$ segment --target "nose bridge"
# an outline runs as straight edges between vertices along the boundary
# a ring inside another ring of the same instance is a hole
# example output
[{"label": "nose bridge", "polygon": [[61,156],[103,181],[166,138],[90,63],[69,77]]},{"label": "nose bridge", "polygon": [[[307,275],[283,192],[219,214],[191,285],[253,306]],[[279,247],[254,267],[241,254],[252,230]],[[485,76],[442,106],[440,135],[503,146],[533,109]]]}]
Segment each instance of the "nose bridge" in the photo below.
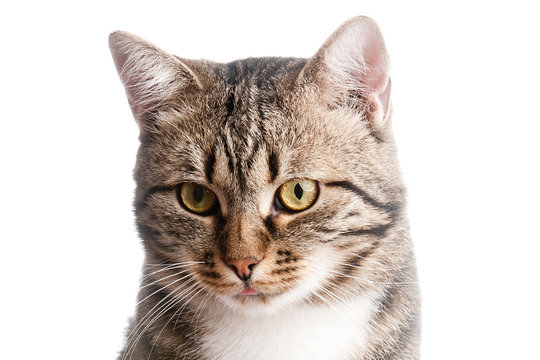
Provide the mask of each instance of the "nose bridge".
[{"label": "nose bridge", "polygon": [[264,255],[266,248],[264,239],[262,238],[258,229],[257,219],[254,215],[244,212],[233,217],[236,219],[231,222],[224,241],[223,248],[223,255],[226,261],[237,259],[242,259],[251,258],[257,261],[260,261]]}]

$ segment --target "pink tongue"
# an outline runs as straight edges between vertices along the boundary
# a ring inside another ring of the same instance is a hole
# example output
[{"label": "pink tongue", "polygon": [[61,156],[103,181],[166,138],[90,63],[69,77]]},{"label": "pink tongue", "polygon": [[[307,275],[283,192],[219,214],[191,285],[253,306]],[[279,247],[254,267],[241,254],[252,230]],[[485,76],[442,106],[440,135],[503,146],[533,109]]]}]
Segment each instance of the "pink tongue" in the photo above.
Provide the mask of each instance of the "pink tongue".
[{"label": "pink tongue", "polygon": [[246,287],[238,294],[243,295],[257,295],[259,294],[258,291],[253,289],[249,287]]}]

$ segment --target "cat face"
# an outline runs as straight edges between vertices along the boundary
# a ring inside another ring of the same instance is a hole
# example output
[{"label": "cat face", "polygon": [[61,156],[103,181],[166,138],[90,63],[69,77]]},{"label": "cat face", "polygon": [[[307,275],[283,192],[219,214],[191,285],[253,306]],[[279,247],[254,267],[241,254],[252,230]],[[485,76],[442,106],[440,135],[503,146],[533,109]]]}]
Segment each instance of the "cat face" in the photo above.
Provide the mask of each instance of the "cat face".
[{"label": "cat face", "polygon": [[[133,111],[141,130],[141,142],[135,172],[137,185],[135,205],[138,227],[146,252],[144,287],[148,287],[147,293],[162,293],[195,302],[220,301],[243,311],[270,311],[299,302],[330,302],[366,291],[385,278],[391,265],[401,263],[407,252],[408,244],[394,239],[405,230],[400,226],[402,193],[389,126],[388,98],[389,86],[386,52],[376,25],[352,23],[343,25],[312,59],[248,59],[226,64],[180,59],[167,54],[142,40],[124,33],[112,34],[111,47]],[[361,41],[351,45],[350,39],[360,37]]]}]

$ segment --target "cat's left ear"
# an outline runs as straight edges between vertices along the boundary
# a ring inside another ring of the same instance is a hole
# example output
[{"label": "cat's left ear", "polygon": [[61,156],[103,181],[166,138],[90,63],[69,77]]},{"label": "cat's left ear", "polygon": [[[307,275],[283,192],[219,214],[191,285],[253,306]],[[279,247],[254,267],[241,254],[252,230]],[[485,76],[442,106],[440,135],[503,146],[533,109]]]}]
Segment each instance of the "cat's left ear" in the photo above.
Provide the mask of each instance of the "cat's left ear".
[{"label": "cat's left ear", "polygon": [[338,28],[328,39],[314,56],[310,58],[301,76],[301,80],[316,83],[320,100],[330,107],[347,106],[365,111],[373,126],[380,127],[386,122],[389,113],[390,91],[390,79],[389,75],[390,65],[389,57],[384,42],[382,34],[377,24],[370,18],[361,16],[350,19]]},{"label": "cat's left ear", "polygon": [[172,98],[175,94],[198,90],[202,88],[200,81],[191,68],[178,58],[162,50],[150,43],[130,33],[118,31],[113,33],[109,37],[109,44],[115,65],[125,89],[133,114],[142,130],[146,125],[147,115]]}]

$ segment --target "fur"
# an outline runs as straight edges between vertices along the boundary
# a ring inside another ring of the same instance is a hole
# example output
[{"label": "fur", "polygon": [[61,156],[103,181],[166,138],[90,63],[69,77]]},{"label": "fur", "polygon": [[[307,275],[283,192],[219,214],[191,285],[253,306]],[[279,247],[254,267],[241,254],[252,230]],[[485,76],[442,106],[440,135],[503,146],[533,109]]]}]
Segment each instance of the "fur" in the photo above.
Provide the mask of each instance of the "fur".
[{"label": "fur", "polygon": [[[391,128],[389,60],[379,27],[370,18],[356,17],[343,24],[311,59],[287,58],[251,58],[224,64],[178,58],[129,33],[112,33],[109,45],[140,131],[140,146],[134,175],[137,185],[135,199],[136,220],[146,255],[136,313],[128,330],[126,344],[118,359],[408,359],[418,359],[420,304],[413,251],[405,212],[405,190],[401,180]],[[276,194],[281,185],[293,179],[310,179],[318,184],[318,196],[311,207],[299,212],[286,211],[280,204]],[[201,215],[187,210],[177,195],[183,183],[198,183],[216,194],[218,206],[210,213]],[[250,259],[249,278],[239,276],[237,259]],[[242,295],[243,290],[255,291],[257,295]]]}]

